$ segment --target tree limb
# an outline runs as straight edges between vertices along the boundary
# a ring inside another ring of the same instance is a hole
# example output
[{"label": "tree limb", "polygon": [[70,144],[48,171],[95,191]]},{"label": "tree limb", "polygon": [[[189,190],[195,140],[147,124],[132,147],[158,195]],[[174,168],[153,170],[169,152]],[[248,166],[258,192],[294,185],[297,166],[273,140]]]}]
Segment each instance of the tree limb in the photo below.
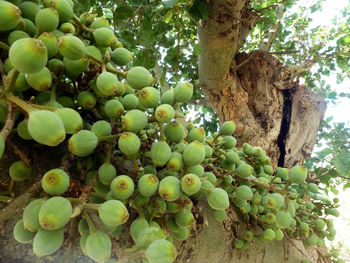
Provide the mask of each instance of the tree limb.
[{"label": "tree limb", "polygon": [[304,64],[298,65],[288,66],[287,68],[292,74],[293,78],[300,76],[301,73],[306,71],[310,70],[313,65],[317,62],[319,58],[317,57],[315,57],[310,60],[306,61]]}]

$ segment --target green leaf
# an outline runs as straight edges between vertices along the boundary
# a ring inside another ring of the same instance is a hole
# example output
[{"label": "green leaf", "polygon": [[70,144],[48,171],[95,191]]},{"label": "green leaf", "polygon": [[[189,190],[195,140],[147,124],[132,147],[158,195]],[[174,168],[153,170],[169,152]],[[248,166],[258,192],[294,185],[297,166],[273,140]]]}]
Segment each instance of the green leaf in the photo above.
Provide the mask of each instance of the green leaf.
[{"label": "green leaf", "polygon": [[169,10],[165,15],[163,18],[163,20],[165,23],[169,23],[172,17],[172,12],[173,14],[172,10]]},{"label": "green leaf", "polygon": [[345,176],[349,175],[350,173],[350,152],[346,152],[342,153],[337,157],[335,161],[335,165],[339,173]]},{"label": "green leaf", "polygon": [[193,49],[194,55],[199,56],[202,52],[202,46],[199,44],[194,44]]},{"label": "green leaf", "polygon": [[118,20],[125,20],[132,16],[134,11],[133,10],[133,9],[127,6],[119,6],[121,7],[117,7],[114,12],[115,16],[117,19]]},{"label": "green leaf", "polygon": [[330,199],[326,193],[325,192],[321,192],[315,193],[309,192],[308,194],[310,197],[311,198],[315,200],[319,200],[329,205],[333,204],[332,203]]}]

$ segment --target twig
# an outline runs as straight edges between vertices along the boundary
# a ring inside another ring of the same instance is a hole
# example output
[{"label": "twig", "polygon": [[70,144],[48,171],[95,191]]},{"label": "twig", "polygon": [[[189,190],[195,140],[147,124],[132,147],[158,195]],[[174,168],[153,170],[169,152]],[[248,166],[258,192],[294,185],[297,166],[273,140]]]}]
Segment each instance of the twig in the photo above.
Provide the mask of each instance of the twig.
[{"label": "twig", "polygon": [[259,10],[252,9],[256,12],[260,12],[259,13],[263,11],[277,6],[281,4],[283,4],[289,0],[283,0],[280,2],[278,2],[266,7]]},{"label": "twig", "polygon": [[11,102],[7,101],[7,117],[4,125],[0,133],[4,140],[5,141],[13,128],[15,121],[15,111],[13,106]]}]

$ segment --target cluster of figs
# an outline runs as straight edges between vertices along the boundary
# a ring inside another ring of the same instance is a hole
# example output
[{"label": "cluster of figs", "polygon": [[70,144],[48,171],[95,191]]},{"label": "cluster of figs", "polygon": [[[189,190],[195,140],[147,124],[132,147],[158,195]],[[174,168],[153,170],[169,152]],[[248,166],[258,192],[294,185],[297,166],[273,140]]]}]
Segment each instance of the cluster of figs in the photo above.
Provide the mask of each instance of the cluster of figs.
[{"label": "cluster of figs", "polygon": [[[213,210],[213,215],[218,222],[225,221],[227,209],[234,207],[248,220],[252,219],[262,227],[241,232],[234,243],[236,249],[246,249],[254,238],[264,242],[283,239],[285,235],[303,240],[305,246],[323,246],[325,238],[333,241],[335,233],[331,216],[338,216],[337,202],[315,201],[320,194],[317,184],[306,182],[308,172],[305,167],[297,165],[290,169],[278,167],[274,170],[270,159],[262,149],[245,143],[238,149],[234,137],[235,123],[231,121],[223,122],[216,133],[207,135],[204,128],[186,122],[179,108],[193,96],[193,86],[187,82],[183,82],[168,90],[161,92],[151,73],[145,67],[133,65],[133,54],[118,40],[107,19],[91,13],[84,13],[77,17],[73,11],[73,2],[69,0],[19,1],[0,1],[0,36],[1,58],[6,76],[0,87],[0,124],[4,125],[8,118],[7,105],[12,104],[16,110],[13,135],[31,143],[53,147],[65,145],[68,155],[72,156],[73,167],[60,167],[46,171],[41,179],[43,194],[37,199],[30,201],[13,230],[14,238],[21,243],[31,243],[35,254],[39,257],[50,255],[59,250],[63,243],[68,222],[79,219],[80,246],[83,253],[96,262],[116,262],[115,258],[120,252],[112,249],[112,241],[123,235],[128,241],[129,247],[123,247],[122,260],[152,263],[172,263],[177,255],[176,244],[189,238],[192,227],[198,217],[196,205],[204,203]],[[35,171],[26,160],[18,160],[10,165],[8,172],[12,181],[21,181],[38,176]],[[82,196],[69,196],[72,179],[81,181],[83,174],[83,182],[89,191],[82,192]],[[6,153],[6,142],[0,135],[0,156]]]}]

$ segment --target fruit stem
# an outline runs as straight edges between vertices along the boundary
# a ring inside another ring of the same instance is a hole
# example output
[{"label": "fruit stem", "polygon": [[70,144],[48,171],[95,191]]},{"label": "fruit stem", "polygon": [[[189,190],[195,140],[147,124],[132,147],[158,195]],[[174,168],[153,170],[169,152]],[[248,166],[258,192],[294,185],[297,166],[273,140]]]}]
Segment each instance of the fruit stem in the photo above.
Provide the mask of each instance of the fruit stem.
[{"label": "fruit stem", "polygon": [[286,192],[288,188],[291,184],[291,183],[289,180],[285,185],[282,191],[283,193],[287,193]]},{"label": "fruit stem", "polygon": [[98,210],[101,205],[99,204],[84,203],[83,206],[84,210],[85,208],[89,209]]},{"label": "fruit stem", "polygon": [[160,136],[159,140],[161,141],[165,141],[165,136],[164,132],[163,123],[159,123],[160,132]]},{"label": "fruit stem", "polygon": [[50,101],[56,101],[56,84],[53,84],[51,88],[50,99]]},{"label": "fruit stem", "polygon": [[91,219],[86,210],[83,210],[82,212],[83,216],[85,219],[89,227],[90,234],[91,233],[95,233],[97,230]]},{"label": "fruit stem", "polygon": [[35,111],[35,108],[31,106],[31,105],[26,102],[22,100],[10,93],[9,92],[6,96],[6,99],[14,103],[25,111],[28,115],[32,112]]},{"label": "fruit stem", "polygon": [[74,16],[72,17],[74,22],[75,22],[84,30],[91,33],[95,31],[96,30],[87,27],[83,24],[81,22],[77,16],[76,15],[72,15]]},{"label": "fruit stem", "polygon": [[104,65],[104,62],[101,60],[92,55],[87,53],[86,56],[87,57],[93,60],[102,65]]},{"label": "fruit stem", "polygon": [[136,158],[136,154],[133,154],[132,156],[132,160],[134,168],[136,171],[139,171],[139,169]]},{"label": "fruit stem", "polygon": [[125,249],[124,252],[128,255],[126,255],[122,258],[117,261],[117,263],[131,262],[129,261],[134,260],[142,257],[145,256],[145,251],[143,250],[139,251],[135,251],[135,248],[128,248],[130,249]]},{"label": "fruit stem", "polygon": [[16,80],[20,73],[20,72],[15,69],[14,70],[14,71],[12,75],[11,76],[8,81],[8,85],[5,89],[5,92],[11,92],[13,90],[15,83]]},{"label": "fruit stem", "polygon": [[99,142],[110,141],[115,140],[113,139],[119,138],[121,134],[120,133],[116,134],[107,136],[103,136],[99,137]]},{"label": "fruit stem", "polygon": [[128,73],[117,69],[115,69],[111,67],[108,67],[107,65],[107,71],[117,74],[123,77],[124,78],[126,78],[127,74]]},{"label": "fruit stem", "polygon": [[106,163],[110,164],[112,153],[112,148],[114,147],[110,146],[108,149],[105,163]]},{"label": "fruit stem", "polygon": [[8,51],[10,48],[10,46],[1,41],[0,42],[0,48]]},{"label": "fruit stem", "polygon": [[0,202],[4,202],[9,203],[11,200],[11,198],[7,196],[0,195]]}]

